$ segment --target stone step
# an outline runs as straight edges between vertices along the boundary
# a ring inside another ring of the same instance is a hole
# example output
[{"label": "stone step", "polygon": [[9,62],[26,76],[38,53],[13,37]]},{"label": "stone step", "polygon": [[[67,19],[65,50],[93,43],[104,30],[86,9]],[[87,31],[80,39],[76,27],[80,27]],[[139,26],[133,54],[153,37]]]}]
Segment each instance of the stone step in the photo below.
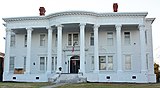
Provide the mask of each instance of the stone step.
[{"label": "stone step", "polygon": [[60,76],[56,81],[56,82],[61,83],[77,83],[79,80],[78,74],[61,74]]},{"label": "stone step", "polygon": [[54,77],[49,78],[49,82],[60,83],[73,83],[86,82],[86,78],[85,78],[79,74],[57,74],[53,76]]}]

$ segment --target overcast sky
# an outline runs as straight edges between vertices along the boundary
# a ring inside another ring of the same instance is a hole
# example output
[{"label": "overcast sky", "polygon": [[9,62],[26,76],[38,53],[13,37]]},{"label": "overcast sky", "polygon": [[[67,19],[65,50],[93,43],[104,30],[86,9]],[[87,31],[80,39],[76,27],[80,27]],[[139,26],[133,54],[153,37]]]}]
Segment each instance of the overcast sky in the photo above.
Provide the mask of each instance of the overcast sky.
[{"label": "overcast sky", "polygon": [[3,22],[2,18],[11,17],[18,17],[23,16],[21,17],[28,16],[38,16],[39,14],[39,10],[38,10],[40,6],[44,6],[46,9],[46,15],[57,12],[78,10],[83,11],[102,12],[113,12],[113,8],[112,7],[113,3],[117,2],[119,6],[118,8],[118,12],[148,12],[148,18],[156,18],[152,26],[153,32],[153,44],[154,58],[156,62],[159,61],[160,61],[160,39],[159,41],[160,35],[160,29],[158,25],[160,25],[160,9],[159,11],[160,0],[0,0],[0,23],[0,52],[5,52],[5,40],[2,38],[5,37],[5,27],[1,24],[5,22]]}]

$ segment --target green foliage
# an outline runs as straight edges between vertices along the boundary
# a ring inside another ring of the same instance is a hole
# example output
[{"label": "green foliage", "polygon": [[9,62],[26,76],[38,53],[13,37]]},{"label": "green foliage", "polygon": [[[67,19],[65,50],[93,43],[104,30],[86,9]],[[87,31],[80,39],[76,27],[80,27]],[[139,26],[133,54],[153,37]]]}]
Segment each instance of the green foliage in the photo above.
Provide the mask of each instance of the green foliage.
[{"label": "green foliage", "polygon": [[154,72],[156,75],[156,79],[158,83],[159,81],[159,65],[155,63],[154,64]]}]

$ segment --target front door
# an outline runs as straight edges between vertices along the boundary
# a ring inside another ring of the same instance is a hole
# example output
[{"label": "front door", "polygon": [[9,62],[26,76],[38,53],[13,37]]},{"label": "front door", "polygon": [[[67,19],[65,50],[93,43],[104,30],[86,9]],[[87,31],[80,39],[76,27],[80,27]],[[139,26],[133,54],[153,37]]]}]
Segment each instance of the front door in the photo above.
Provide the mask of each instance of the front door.
[{"label": "front door", "polygon": [[80,68],[80,61],[79,56],[74,56],[70,58],[70,73],[78,73],[78,71]]}]

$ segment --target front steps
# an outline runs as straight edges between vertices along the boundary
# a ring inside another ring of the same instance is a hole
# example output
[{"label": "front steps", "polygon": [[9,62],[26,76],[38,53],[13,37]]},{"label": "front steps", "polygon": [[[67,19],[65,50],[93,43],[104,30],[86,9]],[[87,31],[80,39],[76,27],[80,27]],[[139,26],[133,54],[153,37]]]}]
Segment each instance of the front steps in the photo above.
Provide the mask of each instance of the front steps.
[{"label": "front steps", "polygon": [[57,74],[52,77],[51,76],[48,80],[49,82],[58,83],[75,83],[86,82],[87,81],[86,77],[84,77],[80,74],[67,74],[61,73],[63,74]]}]

